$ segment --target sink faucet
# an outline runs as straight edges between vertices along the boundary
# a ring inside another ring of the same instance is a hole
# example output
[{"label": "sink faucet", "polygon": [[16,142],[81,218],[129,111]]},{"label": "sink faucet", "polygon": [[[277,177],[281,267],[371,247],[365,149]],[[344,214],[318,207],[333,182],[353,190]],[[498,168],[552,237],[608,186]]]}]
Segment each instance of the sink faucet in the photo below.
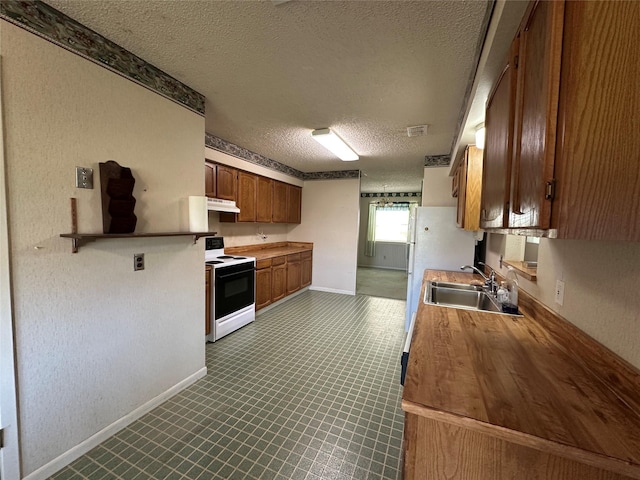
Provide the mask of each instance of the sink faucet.
[{"label": "sink faucet", "polygon": [[485,282],[485,288],[488,289],[491,294],[495,296],[497,291],[496,275],[494,270],[483,262],[477,262],[481,265],[485,266],[491,270],[490,274],[488,277],[480,270],[476,267],[471,265],[464,265],[459,268],[462,270],[470,269],[482,276]]}]

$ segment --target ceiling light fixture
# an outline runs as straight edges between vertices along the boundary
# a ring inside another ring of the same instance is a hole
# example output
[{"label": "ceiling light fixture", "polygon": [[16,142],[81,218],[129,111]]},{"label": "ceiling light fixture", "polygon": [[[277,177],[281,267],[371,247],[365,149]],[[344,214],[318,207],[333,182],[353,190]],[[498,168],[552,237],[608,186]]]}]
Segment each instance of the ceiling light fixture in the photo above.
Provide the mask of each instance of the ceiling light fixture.
[{"label": "ceiling light fixture", "polygon": [[478,125],[477,124],[475,133],[476,147],[479,149],[484,149],[485,141],[485,135],[486,131],[484,123],[482,123]]},{"label": "ceiling light fixture", "polygon": [[312,136],[315,140],[342,160],[345,161],[354,161],[359,159],[359,157],[344,141],[328,128],[318,129],[312,131]]}]

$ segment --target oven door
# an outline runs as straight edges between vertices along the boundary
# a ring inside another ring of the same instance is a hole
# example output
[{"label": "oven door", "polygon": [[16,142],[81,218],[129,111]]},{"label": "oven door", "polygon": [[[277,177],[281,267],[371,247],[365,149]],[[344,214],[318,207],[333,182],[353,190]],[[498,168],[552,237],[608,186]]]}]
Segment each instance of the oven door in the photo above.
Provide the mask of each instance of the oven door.
[{"label": "oven door", "polygon": [[228,266],[222,266],[214,268],[214,293],[215,297],[214,308],[214,318],[217,320],[255,303],[255,266],[253,262],[246,263]]}]

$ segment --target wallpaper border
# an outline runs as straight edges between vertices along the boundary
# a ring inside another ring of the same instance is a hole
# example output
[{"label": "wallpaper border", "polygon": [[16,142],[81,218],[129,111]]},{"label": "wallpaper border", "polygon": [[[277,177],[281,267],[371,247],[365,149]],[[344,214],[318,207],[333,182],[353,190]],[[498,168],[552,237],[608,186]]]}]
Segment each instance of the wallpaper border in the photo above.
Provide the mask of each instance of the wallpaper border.
[{"label": "wallpaper border", "polygon": [[266,156],[259,154],[209,133],[205,133],[205,146],[230,155],[246,161],[305,181],[335,179],[343,179],[360,178],[360,170],[329,171],[321,172],[303,172],[283,164]]},{"label": "wallpaper border", "polygon": [[447,155],[425,155],[424,167],[440,167],[449,166],[450,162],[450,155],[446,154]]},{"label": "wallpaper border", "polygon": [[0,18],[5,20],[38,36],[126,78],[163,96],[203,116],[205,111],[205,97],[201,94],[139,57],[78,22],[39,0],[34,1],[2,0],[0,4]]}]

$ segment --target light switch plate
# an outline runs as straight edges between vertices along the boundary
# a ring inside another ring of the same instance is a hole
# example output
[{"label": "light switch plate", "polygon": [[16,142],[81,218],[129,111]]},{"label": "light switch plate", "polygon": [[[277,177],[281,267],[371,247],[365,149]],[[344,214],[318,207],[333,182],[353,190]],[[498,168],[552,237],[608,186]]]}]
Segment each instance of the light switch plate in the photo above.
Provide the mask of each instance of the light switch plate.
[{"label": "light switch plate", "polygon": [[80,167],[76,167],[76,187],[78,188],[93,189],[93,169],[91,168]]}]

